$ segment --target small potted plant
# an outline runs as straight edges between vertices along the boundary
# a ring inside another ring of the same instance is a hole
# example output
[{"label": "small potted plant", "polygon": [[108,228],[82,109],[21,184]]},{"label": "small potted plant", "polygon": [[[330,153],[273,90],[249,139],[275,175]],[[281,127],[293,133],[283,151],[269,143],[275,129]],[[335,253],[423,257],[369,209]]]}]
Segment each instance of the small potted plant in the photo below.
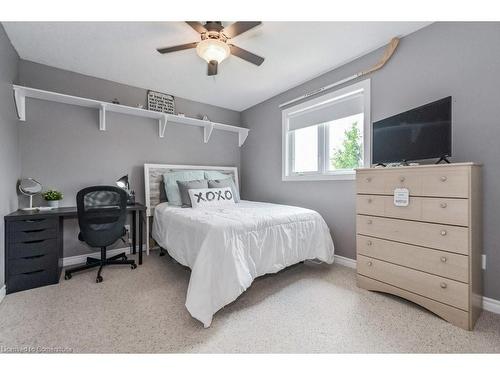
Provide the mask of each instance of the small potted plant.
[{"label": "small potted plant", "polygon": [[43,198],[47,201],[49,206],[55,208],[59,207],[59,201],[63,199],[63,195],[61,192],[54,190],[48,190],[42,194]]}]

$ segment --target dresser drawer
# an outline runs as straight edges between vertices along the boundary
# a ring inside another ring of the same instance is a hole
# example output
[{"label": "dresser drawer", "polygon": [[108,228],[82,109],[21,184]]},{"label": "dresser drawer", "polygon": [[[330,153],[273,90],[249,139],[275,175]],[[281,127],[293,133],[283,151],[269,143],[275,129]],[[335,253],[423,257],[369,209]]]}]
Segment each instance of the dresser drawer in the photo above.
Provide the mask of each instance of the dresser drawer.
[{"label": "dresser drawer", "polygon": [[361,214],[396,218],[423,221],[464,226],[468,226],[469,202],[467,199],[456,199],[438,198],[416,197],[410,196],[410,198],[408,206],[395,206],[393,196],[371,195],[358,194],[357,197],[357,212]]},{"label": "dresser drawer", "polygon": [[357,253],[366,256],[411,268],[455,280],[462,282],[467,283],[469,279],[468,270],[468,264],[469,260],[468,256],[435,250],[381,239],[359,235],[357,235]]},{"label": "dresser drawer", "polygon": [[462,283],[408,268],[361,255],[357,259],[357,265],[358,273],[367,277],[384,282],[391,285],[396,285],[400,288],[432,299],[458,308],[467,311],[469,310],[469,299],[468,284]]},{"label": "dresser drawer", "polygon": [[58,254],[58,243],[56,237],[51,239],[46,239],[23,242],[11,243],[8,249],[8,259],[14,259],[27,257],[53,253],[54,254]]},{"label": "dresser drawer", "polygon": [[8,276],[7,287],[7,293],[11,293],[56,283],[58,282],[59,272],[55,269],[42,269],[34,271],[16,275]]},{"label": "dresser drawer", "polygon": [[357,234],[365,235],[427,247],[468,255],[469,253],[469,232],[467,228],[442,224],[435,224],[394,219],[371,216],[357,215]]},{"label": "dresser drawer", "polygon": [[386,191],[385,187],[386,183],[386,175],[382,173],[377,173],[375,170],[370,172],[357,172],[356,177],[356,188],[358,193],[369,194],[384,194]]},{"label": "dresser drawer", "polygon": [[456,169],[448,168],[450,169],[439,171],[441,170],[431,170],[425,173],[422,177],[423,178],[422,185],[422,195],[427,196],[453,197],[464,198],[469,197],[469,171],[465,168],[454,168]]},{"label": "dresser drawer", "polygon": [[9,236],[10,242],[14,243],[34,241],[49,239],[57,238],[58,228],[47,228],[43,229],[28,229],[20,231],[14,232],[9,232]]},{"label": "dresser drawer", "polygon": [[16,259],[9,260],[9,275],[33,274],[40,270],[53,270],[53,272],[56,272],[58,265],[58,256],[56,253],[50,254],[35,255]]},{"label": "dresser drawer", "polygon": [[13,221],[9,223],[9,231],[17,232],[22,231],[30,231],[44,229],[57,228],[58,224],[57,218],[42,218],[40,219],[29,219],[23,220]]}]

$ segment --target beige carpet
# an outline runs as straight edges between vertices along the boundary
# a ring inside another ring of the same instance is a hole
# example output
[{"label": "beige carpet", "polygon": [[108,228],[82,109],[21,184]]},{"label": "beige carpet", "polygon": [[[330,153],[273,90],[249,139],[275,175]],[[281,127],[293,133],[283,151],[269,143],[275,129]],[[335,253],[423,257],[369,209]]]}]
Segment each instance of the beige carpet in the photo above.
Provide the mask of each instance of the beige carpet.
[{"label": "beige carpet", "polygon": [[300,353],[305,352],[500,352],[500,315],[484,312],[472,333],[451,325],[416,305],[391,296],[361,290],[356,287],[354,270],[340,266],[301,264],[276,274],[258,279],[239,299],[216,314],[211,328],[206,329],[189,315],[184,304],[189,275],[188,270],[153,252],[138,269],[132,271],[127,267],[108,268],[103,272],[104,282],[96,285],[94,271],[76,275],[69,281],[61,280],[60,284],[8,295],[0,305],[0,351],[17,349],[68,350],[75,352],[278,352]]}]

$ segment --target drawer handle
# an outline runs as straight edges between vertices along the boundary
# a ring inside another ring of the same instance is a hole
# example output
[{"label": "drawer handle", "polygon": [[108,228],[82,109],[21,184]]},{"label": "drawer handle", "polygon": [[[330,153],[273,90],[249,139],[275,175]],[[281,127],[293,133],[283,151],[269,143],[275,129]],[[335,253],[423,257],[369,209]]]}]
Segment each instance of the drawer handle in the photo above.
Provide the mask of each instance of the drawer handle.
[{"label": "drawer handle", "polygon": [[439,258],[441,259],[441,262],[446,263],[447,259],[444,255],[443,257]]},{"label": "drawer handle", "polygon": [[366,182],[371,182],[372,178],[373,177],[366,177],[365,181],[366,179]]},{"label": "drawer handle", "polygon": [[399,180],[400,182],[404,182],[405,181],[405,177],[401,176]]},{"label": "drawer handle", "polygon": [[372,220],[368,219],[370,220],[367,220],[367,224],[372,224]]},{"label": "drawer handle", "polygon": [[25,244],[40,243],[46,241],[44,240],[46,239],[43,239],[39,240],[33,240],[27,241],[21,242]]},{"label": "drawer handle", "polygon": [[440,180],[443,182],[447,181],[447,177],[446,176],[442,176],[441,175]]},{"label": "drawer handle", "polygon": [[371,246],[372,245],[372,241],[370,240],[368,240],[367,243],[368,246]]},{"label": "drawer handle", "polygon": [[444,282],[443,281],[440,285],[440,286],[442,289],[446,289],[447,288],[447,284]]},{"label": "drawer handle", "polygon": [[33,233],[45,231],[45,229],[35,229],[33,230],[28,230],[22,231],[25,233]]},{"label": "drawer handle", "polygon": [[24,220],[24,222],[31,223],[41,222],[45,220],[46,219],[26,219],[28,220]]},{"label": "drawer handle", "polygon": [[34,259],[41,258],[45,256],[45,254],[39,254],[41,255],[37,255],[25,257],[21,258],[23,259]]},{"label": "drawer handle", "polygon": [[447,235],[447,231],[445,230],[443,230],[440,232],[441,236],[446,236]]},{"label": "drawer handle", "polygon": [[372,203],[372,199],[370,198],[368,198],[367,202],[370,203]]},{"label": "drawer handle", "polygon": [[442,208],[446,208],[447,207],[447,203],[444,203],[444,202],[440,204],[441,209]]},{"label": "drawer handle", "polygon": [[373,263],[371,262],[373,261],[369,261],[368,260],[367,265],[371,267]]},{"label": "drawer handle", "polygon": [[40,273],[44,271],[43,269],[39,270],[28,272],[22,274],[24,275],[30,275]]}]

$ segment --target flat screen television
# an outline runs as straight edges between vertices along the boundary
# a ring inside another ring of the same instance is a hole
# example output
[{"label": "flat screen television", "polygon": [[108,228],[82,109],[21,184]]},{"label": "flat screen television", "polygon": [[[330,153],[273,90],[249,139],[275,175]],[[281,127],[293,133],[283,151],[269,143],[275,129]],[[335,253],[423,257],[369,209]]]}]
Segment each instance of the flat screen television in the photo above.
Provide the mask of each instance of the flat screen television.
[{"label": "flat screen television", "polygon": [[434,158],[445,158],[451,156],[451,123],[452,119],[451,96],[422,106],[373,123],[372,164],[381,164],[429,159]]}]

